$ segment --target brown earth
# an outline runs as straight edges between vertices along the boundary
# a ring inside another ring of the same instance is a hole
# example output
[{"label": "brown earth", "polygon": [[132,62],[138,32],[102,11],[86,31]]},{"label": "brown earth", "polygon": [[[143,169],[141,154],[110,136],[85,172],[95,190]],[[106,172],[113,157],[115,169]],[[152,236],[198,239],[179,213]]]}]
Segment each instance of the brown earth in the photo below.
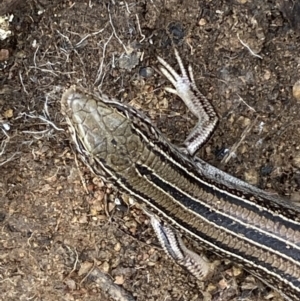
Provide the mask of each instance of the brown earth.
[{"label": "brown earth", "polygon": [[[263,1],[255,0],[219,1],[215,0],[161,1],[54,1],[39,0],[17,1],[5,0],[0,5],[0,12],[11,20],[0,23],[10,35],[0,41],[0,137],[1,141],[0,158],[0,300],[136,300],[281,300],[270,289],[229,262],[220,261],[216,274],[204,283],[197,281],[167,258],[159,246],[147,219],[137,207],[128,208],[122,200],[126,198],[108,188],[80,162],[76,162],[64,120],[60,112],[60,98],[65,88],[76,83],[90,89],[95,88],[124,102],[128,102],[144,111],[172,142],[179,144],[196,122],[178,98],[164,91],[167,81],[158,71],[157,54],[176,66],[172,48],[173,42],[186,64],[191,63],[200,89],[214,105],[220,117],[220,124],[212,139],[199,151],[199,156],[216,166],[259,187],[282,195],[294,201],[300,200],[300,129],[299,125],[300,101],[293,97],[292,87],[300,78],[300,7],[297,1]],[[119,288],[125,289],[128,293],[121,298]],[[199,249],[192,242],[188,242],[192,248]],[[121,200],[121,205],[116,204],[115,199]],[[213,254],[206,254],[213,260]]]}]

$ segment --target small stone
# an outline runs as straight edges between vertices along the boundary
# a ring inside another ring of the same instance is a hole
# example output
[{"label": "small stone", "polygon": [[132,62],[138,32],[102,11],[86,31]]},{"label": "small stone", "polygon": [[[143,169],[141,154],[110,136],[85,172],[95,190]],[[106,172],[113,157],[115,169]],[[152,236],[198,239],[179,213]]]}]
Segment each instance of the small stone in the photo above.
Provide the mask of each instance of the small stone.
[{"label": "small stone", "polygon": [[10,129],[10,125],[7,123],[2,123],[2,126],[5,131],[9,131]]},{"label": "small stone", "polygon": [[207,23],[206,19],[202,18],[201,18],[198,23],[199,26],[203,26],[207,24]]},{"label": "small stone", "polygon": [[292,161],[293,166],[297,168],[300,168],[300,152],[299,152],[295,153],[295,154]]},{"label": "small stone", "polygon": [[137,228],[137,222],[133,220],[130,220],[125,222],[125,226],[131,231],[132,230],[134,230],[134,233],[136,228]]},{"label": "small stone", "polygon": [[257,288],[257,283],[256,279],[252,276],[248,276],[245,280],[241,285],[241,288],[244,290],[253,290]]},{"label": "small stone", "polygon": [[108,212],[112,212],[114,209],[116,205],[115,203],[111,202],[109,202],[108,205]]},{"label": "small stone", "polygon": [[295,100],[300,101],[300,80],[298,80],[294,85],[292,90],[293,96],[297,99]]},{"label": "small stone", "polygon": [[123,285],[125,280],[124,276],[122,275],[118,276],[116,276],[115,279],[114,283],[118,284],[119,285]]},{"label": "small stone", "polygon": [[207,286],[207,287],[206,291],[208,292],[212,292],[216,290],[217,289],[215,285],[211,283]]},{"label": "small stone", "polygon": [[237,120],[236,122],[239,126],[240,124],[242,128],[245,128],[251,124],[251,119],[248,118],[243,116],[240,116]]},{"label": "small stone", "polygon": [[228,284],[226,280],[225,279],[221,279],[223,280],[220,280],[218,284],[219,284],[220,288],[223,290],[227,288],[228,286]]},{"label": "small stone", "polygon": [[88,273],[91,269],[93,267],[93,263],[85,261],[85,262],[82,263],[78,272],[79,277],[80,276]]},{"label": "small stone", "polygon": [[13,116],[13,110],[11,109],[6,110],[3,114],[3,117],[8,118],[12,118]]},{"label": "small stone", "polygon": [[75,281],[71,279],[67,279],[66,281],[65,279],[65,284],[67,285],[69,289],[74,290],[76,289],[76,285]]},{"label": "small stone", "polygon": [[101,266],[100,268],[101,270],[102,271],[106,273],[108,273],[110,268],[110,267],[109,263],[105,261]]},{"label": "small stone", "polygon": [[9,57],[9,50],[5,49],[0,49],[0,61],[7,61]]},{"label": "small stone", "polygon": [[97,216],[98,214],[98,208],[95,206],[91,206],[90,211],[90,215],[93,216]]},{"label": "small stone", "polygon": [[212,295],[208,292],[202,292],[203,297],[203,301],[211,301],[212,299]]},{"label": "small stone", "polygon": [[249,170],[244,173],[244,177],[246,182],[253,185],[257,185],[258,184],[258,180],[259,180],[258,174],[255,170],[251,169]]},{"label": "small stone", "polygon": [[66,293],[64,296],[64,300],[67,301],[75,301],[75,299],[73,295],[69,293]]},{"label": "small stone", "polygon": [[269,70],[265,70],[264,77],[263,75],[264,79],[265,80],[269,80],[271,76],[271,72]]},{"label": "small stone", "polygon": [[165,110],[168,109],[169,105],[169,103],[167,99],[166,98],[162,98],[158,103],[159,107],[161,110]]},{"label": "small stone", "polygon": [[139,75],[145,78],[149,78],[154,74],[154,70],[150,67],[142,67],[139,71]]},{"label": "small stone", "polygon": [[87,189],[89,192],[93,192],[94,190],[94,185],[93,184],[89,184],[88,186],[87,184]]},{"label": "small stone", "polygon": [[241,275],[243,271],[240,267],[233,266],[232,271],[234,277],[237,277]]},{"label": "small stone", "polygon": [[107,220],[107,216],[103,214],[101,214],[97,216],[97,218],[99,221],[103,221]]},{"label": "small stone", "polygon": [[15,58],[16,57],[20,59],[23,59],[27,57],[27,53],[25,51],[21,50],[19,51],[15,54]]},{"label": "small stone", "polygon": [[121,250],[121,245],[119,242],[115,244],[114,249],[117,253],[118,252]]},{"label": "small stone", "polygon": [[85,214],[81,216],[80,217],[78,221],[80,224],[84,224],[87,223],[87,217]]},{"label": "small stone", "polygon": [[125,69],[130,71],[131,70],[136,66],[137,66],[139,62],[139,58],[141,55],[141,53],[131,52],[133,53],[127,54],[128,53],[123,53],[120,57],[118,61],[120,70],[121,69]]},{"label": "small stone", "polygon": [[290,199],[290,200],[296,204],[298,206],[300,206],[300,192],[295,192],[291,194]]}]

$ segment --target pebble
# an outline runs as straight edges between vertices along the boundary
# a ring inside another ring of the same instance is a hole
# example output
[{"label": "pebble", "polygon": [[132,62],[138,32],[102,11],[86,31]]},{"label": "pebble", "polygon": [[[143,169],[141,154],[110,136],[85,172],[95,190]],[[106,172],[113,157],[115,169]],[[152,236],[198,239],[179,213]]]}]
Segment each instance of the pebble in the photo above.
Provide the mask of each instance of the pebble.
[{"label": "pebble", "polygon": [[298,80],[294,85],[292,91],[294,98],[298,101],[300,101],[300,80]]}]

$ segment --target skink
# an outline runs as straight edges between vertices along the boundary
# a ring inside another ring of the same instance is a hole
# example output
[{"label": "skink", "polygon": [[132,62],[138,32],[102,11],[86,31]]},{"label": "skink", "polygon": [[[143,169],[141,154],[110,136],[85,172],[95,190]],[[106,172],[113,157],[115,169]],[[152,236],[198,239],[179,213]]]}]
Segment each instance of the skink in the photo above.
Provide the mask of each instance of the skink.
[{"label": "skink", "polygon": [[[83,160],[95,174],[113,183],[118,189],[132,196],[138,201],[143,203],[162,220],[185,235],[197,241],[208,250],[242,265],[248,271],[279,292],[286,300],[293,301],[300,300],[300,209],[294,205],[246,183],[210,165],[193,154],[205,143],[217,125],[217,116],[212,106],[196,87],[191,67],[187,73],[176,50],[175,52],[182,74],[180,75],[161,58],[157,58],[162,65],[162,71],[175,87],[167,91],[177,94],[186,104],[195,116],[199,118],[198,124],[185,141],[185,148],[180,148],[170,143],[145,115],[130,106],[104,95],[88,92],[81,88],[73,86],[65,91],[62,97],[61,106],[77,149]],[[182,245],[169,229],[159,224],[156,229],[167,252],[173,258],[184,251]],[[182,259],[181,264],[186,266],[192,273],[197,274],[193,269],[194,258],[187,255],[188,260]],[[205,276],[206,271],[200,268],[198,275]]]}]

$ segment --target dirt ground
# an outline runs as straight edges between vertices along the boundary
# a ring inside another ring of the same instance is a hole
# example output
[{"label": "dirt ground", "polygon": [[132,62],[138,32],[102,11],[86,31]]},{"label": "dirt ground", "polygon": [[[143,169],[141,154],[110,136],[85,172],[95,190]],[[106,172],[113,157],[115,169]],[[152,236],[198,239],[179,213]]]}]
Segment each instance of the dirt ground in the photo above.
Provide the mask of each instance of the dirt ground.
[{"label": "dirt ground", "polygon": [[[215,0],[121,1],[4,0],[0,6],[1,23],[0,58],[0,226],[0,300],[140,300],[223,300],[281,300],[273,291],[239,268],[221,258],[215,276],[204,282],[199,282],[167,258],[159,246],[146,216],[135,205],[129,208],[124,201],[128,197],[119,194],[106,186],[76,158],[64,120],[60,112],[60,98],[65,88],[76,83],[90,89],[96,89],[143,110],[173,143],[180,144],[196,121],[179,99],[163,90],[169,84],[158,70],[157,54],[176,67],[172,44],[176,46],[185,64],[193,65],[196,81],[201,90],[213,104],[220,117],[220,123],[214,135],[198,154],[213,165],[262,188],[286,197],[292,201],[300,201],[300,100],[293,96],[293,86],[300,78],[300,6],[298,1],[252,0],[220,1]],[[200,253],[202,247],[187,241],[189,246]],[[213,254],[205,254],[212,260],[216,259]]]}]

